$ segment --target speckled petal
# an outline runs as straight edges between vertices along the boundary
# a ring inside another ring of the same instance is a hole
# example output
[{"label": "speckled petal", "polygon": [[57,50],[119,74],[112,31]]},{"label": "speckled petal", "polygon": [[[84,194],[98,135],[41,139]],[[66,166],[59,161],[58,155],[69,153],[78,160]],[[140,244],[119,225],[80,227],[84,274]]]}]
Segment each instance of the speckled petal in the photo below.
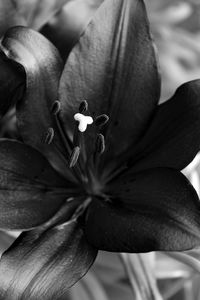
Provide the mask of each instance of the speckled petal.
[{"label": "speckled petal", "polygon": [[85,224],[85,230],[88,241],[94,246],[100,249],[108,251],[127,252],[131,252],[136,253],[154,251],[180,251],[187,250],[200,245],[200,203],[197,195],[194,189],[184,175],[177,171],[172,169],[159,168],[157,169],[152,169],[133,175],[128,174],[111,184],[107,193],[109,193],[112,203],[100,201],[96,199],[89,207],[87,212]]}]

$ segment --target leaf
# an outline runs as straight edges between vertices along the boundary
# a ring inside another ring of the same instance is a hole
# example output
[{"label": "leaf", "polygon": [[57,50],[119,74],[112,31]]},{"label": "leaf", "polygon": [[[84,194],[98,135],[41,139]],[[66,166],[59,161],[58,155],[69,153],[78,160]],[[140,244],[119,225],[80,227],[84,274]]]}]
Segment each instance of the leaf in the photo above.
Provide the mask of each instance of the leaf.
[{"label": "leaf", "polygon": [[[36,30],[40,29],[43,25],[51,19],[66,3],[70,1],[71,0],[14,0],[16,8],[16,9],[21,16],[23,16],[26,21],[26,25]],[[16,24],[19,25],[21,24]]]},{"label": "leaf", "polygon": [[159,291],[156,283],[156,279],[153,271],[148,260],[150,257],[147,258],[147,254],[129,254],[123,253],[121,254],[120,254],[122,262],[124,266],[130,282],[132,286],[133,294],[136,297],[133,299],[140,300],[146,299],[151,300],[162,300],[162,297]]},{"label": "leaf", "polygon": [[88,24],[96,10],[104,0],[74,0],[72,1],[68,1],[66,5],[64,5],[62,9],[52,18],[45,25],[40,31],[46,37],[56,46],[65,61],[73,47],[78,41],[81,35],[85,30]]},{"label": "leaf", "polygon": [[15,237],[11,235],[6,232],[2,231],[0,231],[0,255],[2,255],[4,251],[8,249],[14,241],[15,239]]},{"label": "leaf", "polygon": [[2,37],[9,28],[18,25],[26,25],[26,22],[23,16],[19,14],[17,10],[16,11],[16,6],[14,2],[11,0],[7,0],[5,1],[0,1],[0,37]]},{"label": "leaf", "polygon": [[200,259],[199,248],[195,248],[193,249],[188,251],[180,252],[175,252],[165,253],[166,255],[175,259],[183,263],[191,268],[197,272],[200,273]]}]

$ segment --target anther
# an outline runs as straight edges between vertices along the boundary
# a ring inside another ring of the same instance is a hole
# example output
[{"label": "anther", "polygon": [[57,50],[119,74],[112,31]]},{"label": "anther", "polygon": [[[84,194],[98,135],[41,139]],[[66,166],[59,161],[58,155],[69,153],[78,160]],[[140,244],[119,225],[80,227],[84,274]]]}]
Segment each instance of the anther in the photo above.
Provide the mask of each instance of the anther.
[{"label": "anther", "polygon": [[96,152],[100,154],[102,154],[105,150],[105,140],[103,135],[102,134],[98,134],[97,136],[96,143]]},{"label": "anther", "polygon": [[78,113],[74,115],[74,119],[79,122],[78,128],[80,132],[82,132],[86,131],[87,127],[87,125],[89,125],[93,123],[93,118],[89,116],[84,116],[83,114],[79,113]]},{"label": "anther", "polygon": [[103,114],[98,116],[97,116],[95,120],[95,125],[99,127],[99,126],[103,126],[104,125],[109,121],[109,117],[105,114]]},{"label": "anther", "polygon": [[66,199],[66,203],[68,203],[74,201],[74,197],[70,197]]},{"label": "anther", "polygon": [[79,113],[82,113],[88,110],[88,104],[86,100],[85,100],[81,102],[79,108]]},{"label": "anther", "polygon": [[51,108],[51,113],[55,115],[56,115],[60,112],[61,106],[60,101],[56,100],[53,104]]},{"label": "anther", "polygon": [[52,143],[54,136],[54,129],[50,127],[51,128],[48,128],[45,138],[45,143],[49,145],[50,144]]},{"label": "anther", "polygon": [[70,158],[69,165],[70,168],[74,167],[76,164],[78,160],[80,152],[80,147],[76,146],[72,151]]}]

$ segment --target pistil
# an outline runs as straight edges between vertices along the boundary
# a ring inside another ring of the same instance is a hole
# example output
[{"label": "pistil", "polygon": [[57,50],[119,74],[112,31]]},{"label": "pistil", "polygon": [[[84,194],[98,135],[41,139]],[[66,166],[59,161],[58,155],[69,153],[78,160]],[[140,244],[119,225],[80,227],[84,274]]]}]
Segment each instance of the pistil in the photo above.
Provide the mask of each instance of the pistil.
[{"label": "pistil", "polygon": [[89,116],[86,116],[80,113],[78,113],[74,115],[74,119],[79,123],[78,128],[79,131],[81,132],[85,132],[87,128],[87,126],[92,124],[93,122],[93,118]]}]

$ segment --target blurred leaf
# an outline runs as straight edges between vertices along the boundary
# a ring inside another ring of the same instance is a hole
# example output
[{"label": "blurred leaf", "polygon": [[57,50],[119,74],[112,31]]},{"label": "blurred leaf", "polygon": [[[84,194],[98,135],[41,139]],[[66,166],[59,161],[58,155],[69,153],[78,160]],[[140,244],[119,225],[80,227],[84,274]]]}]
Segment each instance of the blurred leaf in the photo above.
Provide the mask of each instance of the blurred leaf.
[{"label": "blurred leaf", "polygon": [[98,278],[94,272],[90,272],[90,270],[87,275],[71,289],[69,293],[70,295],[70,299],[73,300],[110,300],[106,294],[105,290],[101,282]]},{"label": "blurred leaf", "polygon": [[198,248],[192,250],[181,252],[173,252],[165,253],[166,255],[175,259],[183,263],[191,268],[197,272],[200,273],[200,249]]},{"label": "blurred leaf", "polygon": [[162,297],[158,289],[153,271],[150,264],[146,258],[146,257],[148,257],[143,254],[129,254],[123,253],[122,252],[121,257],[131,284],[132,286],[134,296],[135,294],[135,299],[138,300],[162,300]]},{"label": "blurred leaf", "polygon": [[[100,251],[98,255],[97,259],[92,267],[85,277],[72,288],[70,292],[70,300],[97,300],[101,299],[118,300],[128,300],[132,299],[137,300],[139,299],[144,300],[161,300],[162,298],[157,288],[155,278],[150,263],[150,256],[146,254],[142,255],[122,254],[123,259],[123,264],[120,258],[119,254]],[[134,291],[131,288],[129,279],[127,275],[127,270],[132,279]],[[128,265],[124,269],[124,262]],[[100,298],[98,298],[98,293]]]},{"label": "blurred leaf", "polygon": [[192,13],[192,6],[189,2],[177,0],[171,0],[165,1],[161,0],[161,1],[156,0],[152,0],[147,2],[147,6],[149,11],[151,15],[152,22],[154,23],[158,23],[175,24],[180,22],[183,20],[187,19]]},{"label": "blurred leaf", "polygon": [[181,0],[152,0],[147,2],[151,26],[154,37],[158,50],[162,76],[162,101],[165,100],[171,96],[176,88],[181,84],[187,81],[195,79],[200,77],[200,9],[200,5],[199,1],[187,0],[189,1]]},{"label": "blurred leaf", "polygon": [[57,12],[61,10],[64,5],[68,2],[73,0],[0,0],[0,37],[6,32],[8,28],[15,26],[20,25],[28,26],[36,30],[40,29],[43,25],[49,21]]},{"label": "blurred leaf", "polygon": [[72,0],[14,0],[16,7],[17,10],[21,16],[23,16],[26,21],[27,25],[28,26],[36,30],[40,28],[52,17],[68,2]]},{"label": "blurred leaf", "polygon": [[0,256],[2,255],[4,251],[8,249],[14,241],[15,239],[15,237],[11,235],[6,232],[2,231],[0,231]]},{"label": "blurred leaf", "polygon": [[13,26],[20,25],[26,25],[26,22],[23,16],[19,14],[17,10],[16,9],[15,3],[11,0],[0,0],[0,37],[5,33],[8,28]]},{"label": "blurred leaf", "polygon": [[104,0],[73,0],[68,2],[58,13],[53,16],[45,26],[41,29],[41,33],[47,37],[59,50],[65,60],[72,48],[78,40],[80,36],[84,31],[91,19],[96,10]]},{"label": "blurred leaf", "polygon": [[[129,300],[133,298],[133,297],[129,281],[125,272],[122,264],[119,258],[119,255],[115,253],[107,252],[100,251],[96,260],[94,264],[90,270],[82,280],[75,285],[73,289],[79,288],[79,283],[82,284],[82,281],[84,281],[83,285],[90,284],[91,276],[95,278],[98,282],[102,289],[103,294],[103,290],[109,300]],[[82,298],[76,298],[72,300],[82,300]],[[94,299],[97,300],[99,299]]]}]

